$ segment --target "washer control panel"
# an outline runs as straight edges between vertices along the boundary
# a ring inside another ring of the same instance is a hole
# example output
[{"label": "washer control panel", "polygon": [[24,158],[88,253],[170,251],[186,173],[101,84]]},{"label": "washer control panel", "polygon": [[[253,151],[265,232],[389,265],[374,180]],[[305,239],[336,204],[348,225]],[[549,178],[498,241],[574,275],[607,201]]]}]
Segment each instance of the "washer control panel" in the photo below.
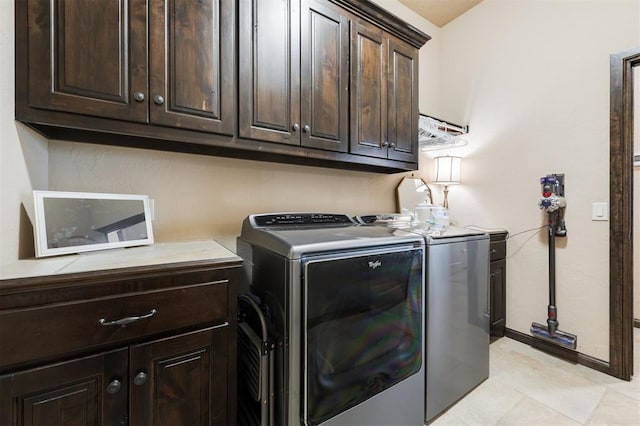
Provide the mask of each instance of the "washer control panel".
[{"label": "washer control panel", "polygon": [[341,225],[339,224],[352,225],[355,223],[350,216],[345,214],[323,213],[278,213],[274,214],[260,214],[250,216],[254,227],[267,227],[296,226],[305,225],[324,226]]}]

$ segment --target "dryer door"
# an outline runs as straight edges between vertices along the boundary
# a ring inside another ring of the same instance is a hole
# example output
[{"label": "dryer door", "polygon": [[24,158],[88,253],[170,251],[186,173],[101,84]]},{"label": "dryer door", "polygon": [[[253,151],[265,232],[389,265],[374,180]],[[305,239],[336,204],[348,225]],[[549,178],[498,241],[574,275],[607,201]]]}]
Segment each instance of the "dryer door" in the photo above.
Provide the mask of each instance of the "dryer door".
[{"label": "dryer door", "polygon": [[303,259],[304,305],[304,388],[303,409],[305,424],[316,425],[370,398],[419,371],[422,363],[422,301],[424,248],[405,247],[400,249],[394,248]]}]

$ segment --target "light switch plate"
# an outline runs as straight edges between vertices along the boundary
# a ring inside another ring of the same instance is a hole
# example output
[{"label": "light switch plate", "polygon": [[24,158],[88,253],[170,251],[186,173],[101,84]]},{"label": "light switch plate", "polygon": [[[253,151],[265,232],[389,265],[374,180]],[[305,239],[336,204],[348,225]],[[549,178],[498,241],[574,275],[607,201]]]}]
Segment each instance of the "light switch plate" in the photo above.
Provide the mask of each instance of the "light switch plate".
[{"label": "light switch plate", "polygon": [[592,205],[592,221],[609,221],[609,210],[607,202],[593,202]]}]

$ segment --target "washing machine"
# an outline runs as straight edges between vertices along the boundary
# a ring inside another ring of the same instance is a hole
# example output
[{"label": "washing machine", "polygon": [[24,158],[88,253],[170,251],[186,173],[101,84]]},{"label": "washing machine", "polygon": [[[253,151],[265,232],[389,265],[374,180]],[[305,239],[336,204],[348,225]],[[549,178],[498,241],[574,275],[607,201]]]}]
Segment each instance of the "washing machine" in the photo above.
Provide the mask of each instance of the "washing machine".
[{"label": "washing machine", "polygon": [[452,226],[435,229],[424,223],[412,222],[410,217],[395,214],[359,215],[356,220],[361,223],[384,228],[397,229],[423,236],[426,246],[425,329],[425,352],[426,356],[424,418],[425,424],[432,421],[489,377],[490,310],[489,287],[489,235],[482,231]]}]

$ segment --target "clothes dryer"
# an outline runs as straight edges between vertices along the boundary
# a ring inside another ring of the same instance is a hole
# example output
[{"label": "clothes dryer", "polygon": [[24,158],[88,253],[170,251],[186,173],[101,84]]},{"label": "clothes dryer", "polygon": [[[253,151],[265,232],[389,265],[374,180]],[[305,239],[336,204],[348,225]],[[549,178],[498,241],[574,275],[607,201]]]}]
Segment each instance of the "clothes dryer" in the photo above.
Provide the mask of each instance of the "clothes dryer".
[{"label": "clothes dryer", "polygon": [[255,214],[246,218],[237,241],[237,253],[244,259],[248,283],[243,292],[254,296],[262,308],[270,333],[274,353],[273,404],[273,423],[280,425],[399,425],[414,426],[423,424],[424,378],[423,368],[424,316],[423,308],[425,241],[421,236],[395,229],[357,225],[348,215],[312,213]]}]

